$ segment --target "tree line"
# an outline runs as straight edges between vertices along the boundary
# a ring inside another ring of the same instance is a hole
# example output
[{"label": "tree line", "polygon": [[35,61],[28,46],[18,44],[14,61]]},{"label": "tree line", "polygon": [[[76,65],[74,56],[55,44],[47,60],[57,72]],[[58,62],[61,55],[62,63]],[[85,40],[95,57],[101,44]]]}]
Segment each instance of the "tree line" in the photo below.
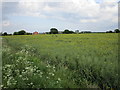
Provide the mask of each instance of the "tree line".
[{"label": "tree line", "polygon": [[[90,31],[81,31],[80,33],[78,29],[77,31],[76,29],[77,32],[76,32],[66,29],[65,30],[60,32],[61,31],[57,31],[59,30],[55,28],[51,28],[50,31],[51,32],[46,32],[46,34],[74,34],[79,33],[79,34],[82,33],[94,33]],[[21,31],[15,32],[12,34],[8,34],[7,32],[1,33],[0,32],[0,36],[4,36],[13,35],[32,35],[32,33],[29,33],[24,30],[19,30]],[[120,33],[120,30],[118,29],[116,29],[113,31],[109,30],[111,31],[106,31],[106,33]],[[97,33],[97,32],[96,31],[96,33]],[[105,32],[104,31],[104,33],[105,33]]]},{"label": "tree line", "polygon": [[13,35],[32,35],[32,33],[29,33],[24,30],[19,30],[21,31],[15,32],[14,31]]},{"label": "tree line", "polygon": [[63,34],[61,33],[66,34],[72,34],[76,32],[72,31],[71,31],[67,29],[62,32],[59,32],[58,29],[54,28],[51,28],[49,33],[48,31],[48,34],[59,34],[59,33]]},{"label": "tree line", "polygon": [[15,32],[12,34],[8,34],[7,32],[1,33],[0,34],[0,35],[4,36],[15,35],[32,35],[32,33],[29,33],[24,30],[19,30],[21,31]]},{"label": "tree line", "polygon": [[[94,33],[90,31],[83,31],[79,32],[79,29],[78,32],[71,31],[67,29],[62,32],[60,33],[63,34],[68,34],[79,33]],[[48,31],[47,34],[59,34],[60,32],[55,28],[51,28],[49,33]],[[116,29],[113,31],[109,30],[111,31],[106,31],[106,33],[120,33],[120,30],[118,29]],[[97,33],[97,32],[96,31],[96,33]]]},{"label": "tree line", "polygon": [[113,31],[109,30],[111,31],[106,31],[106,33],[120,33],[120,30],[118,29],[116,29]]}]

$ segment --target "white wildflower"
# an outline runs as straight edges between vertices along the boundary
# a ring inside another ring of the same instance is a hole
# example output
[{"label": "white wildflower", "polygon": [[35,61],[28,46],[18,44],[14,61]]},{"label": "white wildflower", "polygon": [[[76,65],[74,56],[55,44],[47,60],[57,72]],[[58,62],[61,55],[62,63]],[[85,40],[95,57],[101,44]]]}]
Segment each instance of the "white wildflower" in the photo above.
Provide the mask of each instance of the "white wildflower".
[{"label": "white wildflower", "polygon": [[32,81],[30,84],[31,85],[33,85]]},{"label": "white wildflower", "polygon": [[43,73],[44,72],[40,72],[41,76]]},{"label": "white wildflower", "polygon": [[55,69],[54,65],[53,68],[54,69]]},{"label": "white wildflower", "polygon": [[9,86],[11,85],[10,80],[7,81],[7,82],[8,87]]},{"label": "white wildflower", "polygon": [[19,75],[19,77],[22,77],[22,75]]},{"label": "white wildflower", "polygon": [[7,64],[9,65],[5,65],[5,67],[11,67],[11,65]]},{"label": "white wildflower", "polygon": [[3,87],[3,85],[0,86]]},{"label": "white wildflower", "polygon": [[50,77],[45,77],[48,79]]},{"label": "white wildflower", "polygon": [[57,83],[59,82],[57,81],[56,81]]},{"label": "white wildflower", "polygon": [[24,68],[27,69],[29,69],[29,67]]},{"label": "white wildflower", "polygon": [[52,73],[52,76],[54,76],[54,73]]},{"label": "white wildflower", "polygon": [[58,77],[58,81],[61,81],[60,77],[59,79]]}]

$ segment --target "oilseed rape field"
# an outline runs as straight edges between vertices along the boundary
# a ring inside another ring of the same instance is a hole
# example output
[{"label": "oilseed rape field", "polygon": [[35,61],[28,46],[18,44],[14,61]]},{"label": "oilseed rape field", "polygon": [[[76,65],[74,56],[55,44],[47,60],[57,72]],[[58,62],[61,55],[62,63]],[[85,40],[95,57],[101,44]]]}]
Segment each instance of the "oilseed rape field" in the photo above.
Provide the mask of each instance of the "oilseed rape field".
[{"label": "oilseed rape field", "polygon": [[3,36],[2,39],[2,88],[98,88],[102,89],[113,88],[117,88],[118,86],[118,44],[119,46],[118,38],[118,34],[116,33],[91,33],[89,34],[59,34],[53,35],[55,34],[33,35],[23,35]]}]

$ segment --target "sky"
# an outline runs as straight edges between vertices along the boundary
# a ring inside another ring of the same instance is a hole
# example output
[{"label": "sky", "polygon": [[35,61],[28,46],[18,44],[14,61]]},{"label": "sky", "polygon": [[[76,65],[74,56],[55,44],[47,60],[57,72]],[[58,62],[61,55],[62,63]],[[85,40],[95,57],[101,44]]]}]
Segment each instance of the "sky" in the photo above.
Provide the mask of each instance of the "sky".
[{"label": "sky", "polygon": [[2,25],[2,32],[6,32],[11,33],[21,30],[24,30],[28,32],[32,32],[37,31],[42,33],[43,32],[49,32],[51,28],[56,28],[60,31],[65,31],[63,30],[68,29],[73,31],[77,30],[81,31],[85,31],[100,32],[111,30],[118,28],[118,1],[120,0],[2,0],[2,6],[1,4],[2,12],[2,22],[0,25],[1,27]]}]

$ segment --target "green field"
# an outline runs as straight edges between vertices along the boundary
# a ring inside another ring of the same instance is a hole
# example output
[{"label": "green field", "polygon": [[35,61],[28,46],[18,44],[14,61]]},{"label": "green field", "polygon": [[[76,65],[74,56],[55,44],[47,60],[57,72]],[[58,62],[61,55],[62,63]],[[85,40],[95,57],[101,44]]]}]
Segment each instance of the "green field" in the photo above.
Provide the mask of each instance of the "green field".
[{"label": "green field", "polygon": [[89,34],[66,34],[50,35],[44,34],[46,35],[39,35],[7,36],[3,36],[2,43],[3,44],[2,48],[3,78],[2,76],[3,83],[2,87],[7,88],[102,88],[100,89],[107,88],[116,88],[118,85],[118,34],[114,33],[99,33],[101,34],[94,33],[96,34],[93,33]]}]

